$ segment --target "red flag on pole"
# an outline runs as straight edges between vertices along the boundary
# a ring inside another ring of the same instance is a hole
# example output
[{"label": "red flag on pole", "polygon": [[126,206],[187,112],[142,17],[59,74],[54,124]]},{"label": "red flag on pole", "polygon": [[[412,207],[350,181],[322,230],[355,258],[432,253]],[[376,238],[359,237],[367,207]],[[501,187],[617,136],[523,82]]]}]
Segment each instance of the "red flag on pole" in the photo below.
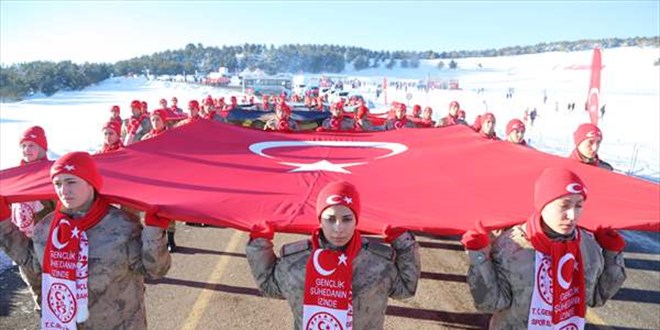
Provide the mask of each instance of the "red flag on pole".
[{"label": "red flag on pole", "polygon": [[589,110],[590,120],[593,125],[598,125],[599,112],[600,85],[600,81],[602,65],[601,60],[601,52],[600,48],[595,48],[593,54],[591,69],[591,74],[589,90],[587,101],[587,112]]}]

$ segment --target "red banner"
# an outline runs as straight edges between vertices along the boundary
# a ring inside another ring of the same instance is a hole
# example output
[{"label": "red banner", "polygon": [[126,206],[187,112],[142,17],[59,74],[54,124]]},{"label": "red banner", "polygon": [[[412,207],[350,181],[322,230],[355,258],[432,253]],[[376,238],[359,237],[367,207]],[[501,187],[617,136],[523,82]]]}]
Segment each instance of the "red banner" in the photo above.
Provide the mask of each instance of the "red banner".
[{"label": "red banner", "polygon": [[[307,233],[318,227],[315,211],[316,194],[327,182],[343,179],[353,182],[360,191],[363,205],[359,228],[365,232],[380,233],[387,224],[435,234],[456,234],[470,229],[479,218],[489,227],[500,227],[524,221],[532,213],[534,181],[545,167],[564,166],[578,173],[588,186],[588,197],[580,224],[592,228],[599,224],[622,228],[660,231],[660,186],[655,184],[506,142],[483,139],[467,127],[460,125],[439,129],[409,129],[381,132],[353,133],[283,133],[258,131],[204,120],[171,130],[157,137],[132,145],[121,151],[94,156],[104,178],[103,192],[113,201],[144,209],[158,210],[159,215],[178,220],[202,222],[249,230],[254,223],[273,221],[277,231]],[[17,202],[56,197],[48,174],[50,163],[46,162],[0,171],[0,194],[12,202]]]}]

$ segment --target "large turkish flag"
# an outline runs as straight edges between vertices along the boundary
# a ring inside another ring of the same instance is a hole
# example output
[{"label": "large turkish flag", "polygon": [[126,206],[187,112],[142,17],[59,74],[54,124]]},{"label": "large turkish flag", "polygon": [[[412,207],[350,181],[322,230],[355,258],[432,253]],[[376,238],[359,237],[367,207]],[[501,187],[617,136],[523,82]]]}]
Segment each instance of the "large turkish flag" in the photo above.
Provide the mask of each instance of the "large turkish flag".
[{"label": "large turkish flag", "polygon": [[[458,234],[472,227],[477,220],[482,220],[487,227],[496,228],[524,221],[532,213],[534,181],[545,167],[564,166],[578,173],[588,186],[588,196],[581,224],[591,229],[599,224],[621,228],[660,231],[660,188],[657,184],[611,172],[509,143],[484,139],[465,126],[436,129],[407,129],[383,132],[355,133],[288,133],[264,132],[203,120],[175,129],[149,140],[132,145],[121,151],[94,156],[104,178],[103,193],[115,201],[145,210],[158,210],[158,215],[179,220],[203,222],[248,230],[255,224],[265,221],[274,222],[277,231],[307,233],[318,226],[315,210],[316,195],[327,182],[342,179],[353,182],[361,193],[362,205],[359,228],[365,232],[378,233],[387,225],[436,234]],[[0,171],[0,194],[12,202],[56,197],[48,173],[51,161]]]}]

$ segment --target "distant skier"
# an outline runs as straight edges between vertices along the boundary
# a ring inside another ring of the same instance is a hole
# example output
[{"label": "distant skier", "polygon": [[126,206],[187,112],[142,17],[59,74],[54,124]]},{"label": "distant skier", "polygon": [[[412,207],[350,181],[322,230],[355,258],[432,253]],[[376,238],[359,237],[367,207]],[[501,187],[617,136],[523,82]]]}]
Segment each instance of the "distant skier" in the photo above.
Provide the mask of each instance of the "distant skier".
[{"label": "distant skier", "polygon": [[532,127],[537,116],[537,109],[535,108],[530,112],[529,116],[530,122],[530,124]]},{"label": "distant skier", "polygon": [[604,117],[605,111],[605,105],[602,105],[600,109],[600,116],[601,114],[600,118],[602,119]]}]

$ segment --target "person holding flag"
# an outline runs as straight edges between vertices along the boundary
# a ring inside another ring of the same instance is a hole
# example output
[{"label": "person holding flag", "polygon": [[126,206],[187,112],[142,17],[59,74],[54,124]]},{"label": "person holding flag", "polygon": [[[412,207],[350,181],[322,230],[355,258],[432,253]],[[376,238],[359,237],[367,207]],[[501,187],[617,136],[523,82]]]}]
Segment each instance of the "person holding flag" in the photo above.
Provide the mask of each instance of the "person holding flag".
[{"label": "person holding flag", "polygon": [[268,297],[286,298],[293,313],[295,329],[317,329],[323,323],[334,329],[382,329],[388,298],[401,299],[412,297],[416,291],[421,272],[419,245],[410,232],[387,226],[385,230],[385,241],[391,244],[394,251],[387,245],[366,241],[356,228],[360,217],[360,196],[355,186],[345,181],[336,181],[326,185],[317,196],[316,211],[320,227],[313,232],[310,239],[284,245],[279,259],[273,251],[274,227],[268,223],[253,227],[246,249],[247,258],[255,281],[261,292]]},{"label": "person holding flag", "polygon": [[514,118],[507,123],[506,130],[506,141],[516,144],[522,145],[524,146],[528,146],[524,138],[525,130],[526,128],[524,123],[520,120]]},{"label": "person holding flag", "polygon": [[613,171],[613,167],[608,163],[599,158],[598,153],[603,137],[602,131],[597,126],[590,123],[586,123],[579,126],[574,133],[574,138],[575,148],[569,158],[579,161],[585,164],[591,165],[611,171]]},{"label": "person holding flag", "polygon": [[384,126],[384,130],[392,130],[406,128],[416,128],[415,123],[411,120],[408,119],[407,114],[407,109],[406,105],[402,103],[398,103],[395,107],[394,112],[394,117],[386,121]]},{"label": "person holding flag", "polygon": [[276,106],[275,113],[275,117],[268,120],[266,122],[264,125],[264,130],[279,131],[286,132],[290,132],[299,130],[297,122],[291,118],[291,110],[289,106],[283,101]]},{"label": "person holding flag", "polygon": [[146,218],[146,227],[142,227],[139,220],[112,206],[101,192],[103,180],[91,156],[85,152],[72,152],[62,156],[50,167],[50,176],[59,200],[55,210],[34,226],[33,243],[8,221],[10,213],[5,198],[0,195],[0,248],[21,266],[29,268],[42,275],[41,329],[147,329],[144,294],[145,290],[144,277],[159,278],[165,275],[170,268],[171,258],[167,250],[164,232],[168,222],[150,212]]},{"label": "person holding flag", "polygon": [[625,245],[623,237],[616,231],[610,228],[599,227],[592,233],[577,225],[587,196],[587,189],[581,179],[574,173],[564,168],[547,168],[536,180],[534,190],[534,212],[527,221],[504,231],[491,244],[488,231],[479,223],[476,229],[467,231],[461,241],[469,256],[468,282],[475,306],[480,311],[494,313],[490,321],[489,329],[584,329],[586,308],[602,306],[618,292],[626,278],[622,251]]},{"label": "person holding flag", "polygon": [[448,115],[442,118],[437,122],[436,127],[443,127],[452,126],[458,124],[459,124],[458,116],[458,112],[460,109],[460,104],[456,101],[452,101],[449,105]]},{"label": "person holding flag", "polygon": [[349,117],[345,115],[343,101],[339,101],[331,104],[330,109],[331,117],[325,119],[320,127],[317,128],[317,131],[349,131],[353,130],[355,125],[354,120]]},{"label": "person holding flag", "polygon": [[96,154],[101,154],[119,150],[123,149],[124,147],[120,137],[121,131],[121,123],[116,122],[111,120],[106,123],[102,128],[102,132],[104,139],[102,148]]}]

